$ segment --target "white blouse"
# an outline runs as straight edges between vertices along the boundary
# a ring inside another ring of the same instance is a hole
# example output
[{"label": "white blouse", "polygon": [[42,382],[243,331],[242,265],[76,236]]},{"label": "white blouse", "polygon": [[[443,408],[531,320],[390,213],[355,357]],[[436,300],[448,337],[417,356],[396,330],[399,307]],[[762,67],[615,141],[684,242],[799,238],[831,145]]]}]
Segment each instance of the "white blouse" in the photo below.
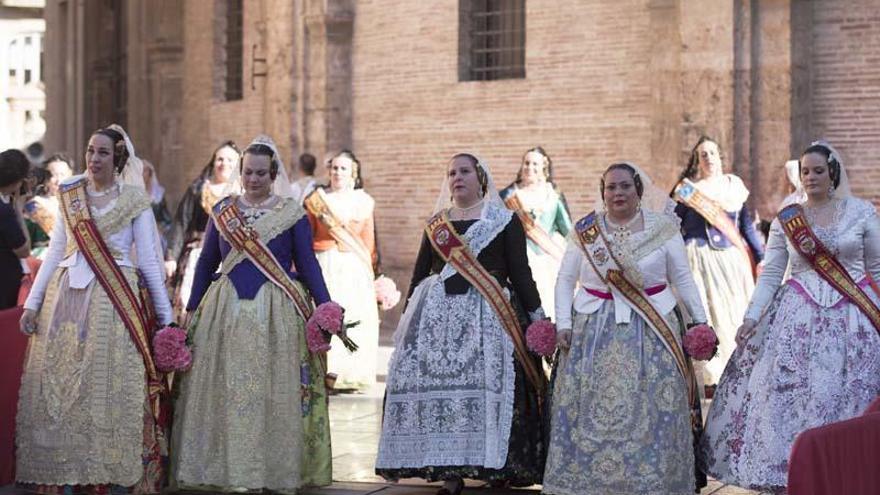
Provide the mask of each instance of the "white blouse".
[{"label": "white blouse", "polygon": [[[158,251],[154,237],[155,220],[152,210],[147,208],[136,217],[131,224],[104,239],[111,251],[123,254],[115,260],[120,266],[137,267],[143,275],[152,300],[159,323],[163,325],[172,322],[172,310],[164,283],[163,266],[157,255]],[[85,288],[94,280],[95,276],[83,255],[78,250],[66,258],[64,256],[67,244],[67,232],[63,215],[59,214],[56,219],[47,252],[24,306],[27,309],[38,311],[42,305],[49,282],[57,267],[68,267],[69,287],[78,289]],[[114,201],[101,210],[89,206],[93,216],[99,217],[110,211],[116,205]],[[137,264],[132,262],[131,255],[133,246],[137,254]]]},{"label": "white blouse", "polygon": [[[631,235],[631,245],[636,246],[632,255],[643,278],[643,289],[664,285],[664,289],[649,297],[654,305],[661,314],[667,314],[676,306],[676,297],[672,290],[671,283],[694,321],[705,322],[706,318],[702,301],[692,275],[686,255],[685,245],[680,233],[675,233],[664,240],[657,237],[659,224],[659,213],[643,212],[645,228],[640,232]],[[580,247],[573,240],[568,245],[562,261],[555,289],[556,324],[559,329],[572,329],[572,310],[584,314],[592,314],[599,310],[605,299],[587,292],[586,288],[607,293],[611,292],[609,286],[600,278],[587,259]],[[627,302],[614,298],[616,323],[626,323],[630,321],[632,311]],[[608,235],[607,226],[603,217],[598,225]]]},{"label": "white blouse", "polygon": [[[876,280],[880,281],[880,220],[873,205],[866,201],[854,197],[850,197],[838,202],[831,224],[824,228],[817,225],[810,226],[819,239],[832,253],[857,283],[863,280],[868,273]],[[821,277],[790,243],[778,219],[773,219],[764,260],[764,268],[759,278],[745,317],[757,321],[782,283],[787,267],[791,268],[791,280],[787,283],[799,285],[811,300],[822,307],[831,307],[838,303],[844,296]],[[809,210],[805,208],[809,220]]]}]

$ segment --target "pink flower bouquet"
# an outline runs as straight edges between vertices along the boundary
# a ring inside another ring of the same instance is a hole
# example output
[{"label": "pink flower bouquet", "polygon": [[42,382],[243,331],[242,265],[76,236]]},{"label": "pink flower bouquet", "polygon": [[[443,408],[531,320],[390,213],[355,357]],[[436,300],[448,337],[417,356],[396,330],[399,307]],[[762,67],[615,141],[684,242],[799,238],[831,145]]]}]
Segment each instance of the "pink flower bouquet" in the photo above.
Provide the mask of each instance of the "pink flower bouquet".
[{"label": "pink flower bouquet", "polygon": [[187,334],[185,330],[172,323],[159,330],[153,337],[152,341],[155,361],[158,369],[163,372],[178,372],[188,370],[192,364],[192,353],[190,347],[187,342]]},{"label": "pink flower bouquet", "polygon": [[685,352],[695,360],[708,361],[717,354],[718,340],[714,330],[709,326],[705,324],[699,324],[688,329],[683,339],[683,345]]},{"label": "pink flower bouquet", "polygon": [[387,311],[393,308],[400,300],[401,294],[393,280],[381,274],[374,282],[374,287],[376,294],[377,302],[383,311]]},{"label": "pink flower bouquet", "polygon": [[329,301],[319,305],[306,324],[306,339],[311,352],[327,352],[330,348],[329,342],[333,335],[337,336],[348,350],[354,353],[358,348],[357,344],[347,336],[346,330],[359,324],[359,322],[349,323],[344,323],[344,310],[337,302]]},{"label": "pink flower bouquet", "polygon": [[547,320],[539,320],[530,324],[526,332],[526,343],[528,348],[533,352],[544,357],[549,357],[553,355],[556,350],[556,328],[554,324]]}]

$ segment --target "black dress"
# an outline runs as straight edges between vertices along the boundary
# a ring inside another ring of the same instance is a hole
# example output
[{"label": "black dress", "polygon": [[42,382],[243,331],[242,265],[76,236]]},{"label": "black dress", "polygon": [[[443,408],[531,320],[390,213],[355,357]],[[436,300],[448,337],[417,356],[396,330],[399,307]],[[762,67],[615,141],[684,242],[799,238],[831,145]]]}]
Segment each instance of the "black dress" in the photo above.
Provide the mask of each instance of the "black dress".
[{"label": "black dress", "polygon": [[23,273],[20,260],[13,250],[18,248],[25,244],[27,240],[18,221],[13,204],[0,200],[0,273],[4,273],[0,280],[0,310],[11,308],[16,306]]},{"label": "black dress", "polygon": [[[514,359],[515,375],[514,409],[510,433],[507,460],[503,468],[497,469],[471,465],[459,466],[428,466],[420,468],[376,469],[376,473],[386,479],[395,479],[417,477],[432,481],[460,478],[478,479],[494,482],[506,482],[518,487],[541,483],[546,455],[546,432],[550,431],[545,421],[550,416],[542,414],[549,406],[529,381],[520,363]],[[535,312],[541,307],[540,298],[527,261],[525,233],[517,216],[513,216],[502,232],[489,243],[479,254],[477,258],[481,265],[495,277],[502,286],[510,290],[512,303],[518,314],[523,332],[529,323],[528,313]],[[425,234],[422,241],[409,289],[410,296],[417,285],[429,275],[440,273],[446,262],[435,252]],[[472,287],[461,275],[455,274],[443,282],[446,295],[465,294]],[[464,234],[477,220],[452,221],[453,226],[459,234]],[[537,367],[541,369],[540,357],[531,355]]]}]

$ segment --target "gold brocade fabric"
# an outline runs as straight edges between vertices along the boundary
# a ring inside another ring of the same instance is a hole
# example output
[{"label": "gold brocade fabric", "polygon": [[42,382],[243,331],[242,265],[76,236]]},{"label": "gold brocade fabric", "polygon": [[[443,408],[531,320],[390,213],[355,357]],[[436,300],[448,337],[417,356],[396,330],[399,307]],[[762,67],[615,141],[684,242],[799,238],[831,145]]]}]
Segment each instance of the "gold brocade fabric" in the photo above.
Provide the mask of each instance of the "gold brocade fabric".
[{"label": "gold brocade fabric", "polygon": [[233,488],[266,489],[293,494],[302,483],[301,458],[304,446],[301,375],[301,350],[304,323],[283,291],[271,283],[264,284],[253,300],[240,300],[231,281],[224,275],[210,287],[194,317],[190,332],[193,340],[194,360],[192,369],[182,374],[180,393],[175,405],[172,458],[172,475],[180,487],[228,490]]},{"label": "gold brocade fabric", "polygon": [[[629,324],[615,324],[613,301],[607,301],[599,311],[590,315],[575,313],[571,349],[560,354],[555,377],[551,420],[552,428],[543,486],[543,493],[563,495],[687,495],[694,492],[694,459],[686,389],[671,355],[641,317],[634,317]],[[672,313],[665,317],[673,328],[678,328],[678,318]]]},{"label": "gold brocade fabric", "polygon": [[[24,483],[59,485],[66,484],[114,484],[124,486],[135,486],[143,476],[144,410],[146,399],[143,360],[118,314],[96,279],[85,289],[69,288],[66,269],[59,268],[49,285],[40,316],[38,331],[31,339],[21,383],[17,420],[17,480]],[[120,267],[130,285],[137,292],[135,271],[127,267]]]},{"label": "gold brocade fabric", "polygon": [[[92,216],[100,232],[105,239],[130,225],[141,212],[151,207],[149,199],[142,189],[128,185],[122,185],[119,196],[113,208],[101,216]],[[67,235],[67,244],[64,257],[68,257],[78,250],[76,242],[71,231],[71,226],[65,224]],[[114,252],[111,248],[111,254],[116,258],[121,257],[121,253]]]}]

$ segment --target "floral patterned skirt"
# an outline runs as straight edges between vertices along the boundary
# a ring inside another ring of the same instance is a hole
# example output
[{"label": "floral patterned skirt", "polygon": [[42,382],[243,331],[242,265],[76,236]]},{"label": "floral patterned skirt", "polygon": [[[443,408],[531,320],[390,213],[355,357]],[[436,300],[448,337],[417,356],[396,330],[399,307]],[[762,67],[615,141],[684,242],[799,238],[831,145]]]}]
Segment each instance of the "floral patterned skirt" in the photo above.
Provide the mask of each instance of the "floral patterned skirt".
[{"label": "floral patterned skirt", "polygon": [[[792,280],[779,290],[759,323],[755,334],[744,347],[738,347],[726,368],[708,414],[705,432],[701,442],[701,463],[708,474],[726,483],[758,490],[783,491],[787,480],[788,459],[795,437],[804,430],[859,416],[880,393],[880,337],[868,319],[852,304],[843,299],[830,308],[819,306]],[[877,297],[868,289],[869,296],[877,303]]]},{"label": "floral patterned skirt", "polygon": [[[544,493],[566,495],[597,495],[642,494],[688,495],[694,493],[695,483],[693,441],[685,383],[670,353],[642,318],[633,313],[629,324],[616,324],[613,301],[606,301],[597,312],[590,315],[575,313],[571,347],[567,352],[560,352],[555,372],[551,423],[552,427],[544,481]],[[679,321],[672,312],[666,319],[676,329]]]}]

